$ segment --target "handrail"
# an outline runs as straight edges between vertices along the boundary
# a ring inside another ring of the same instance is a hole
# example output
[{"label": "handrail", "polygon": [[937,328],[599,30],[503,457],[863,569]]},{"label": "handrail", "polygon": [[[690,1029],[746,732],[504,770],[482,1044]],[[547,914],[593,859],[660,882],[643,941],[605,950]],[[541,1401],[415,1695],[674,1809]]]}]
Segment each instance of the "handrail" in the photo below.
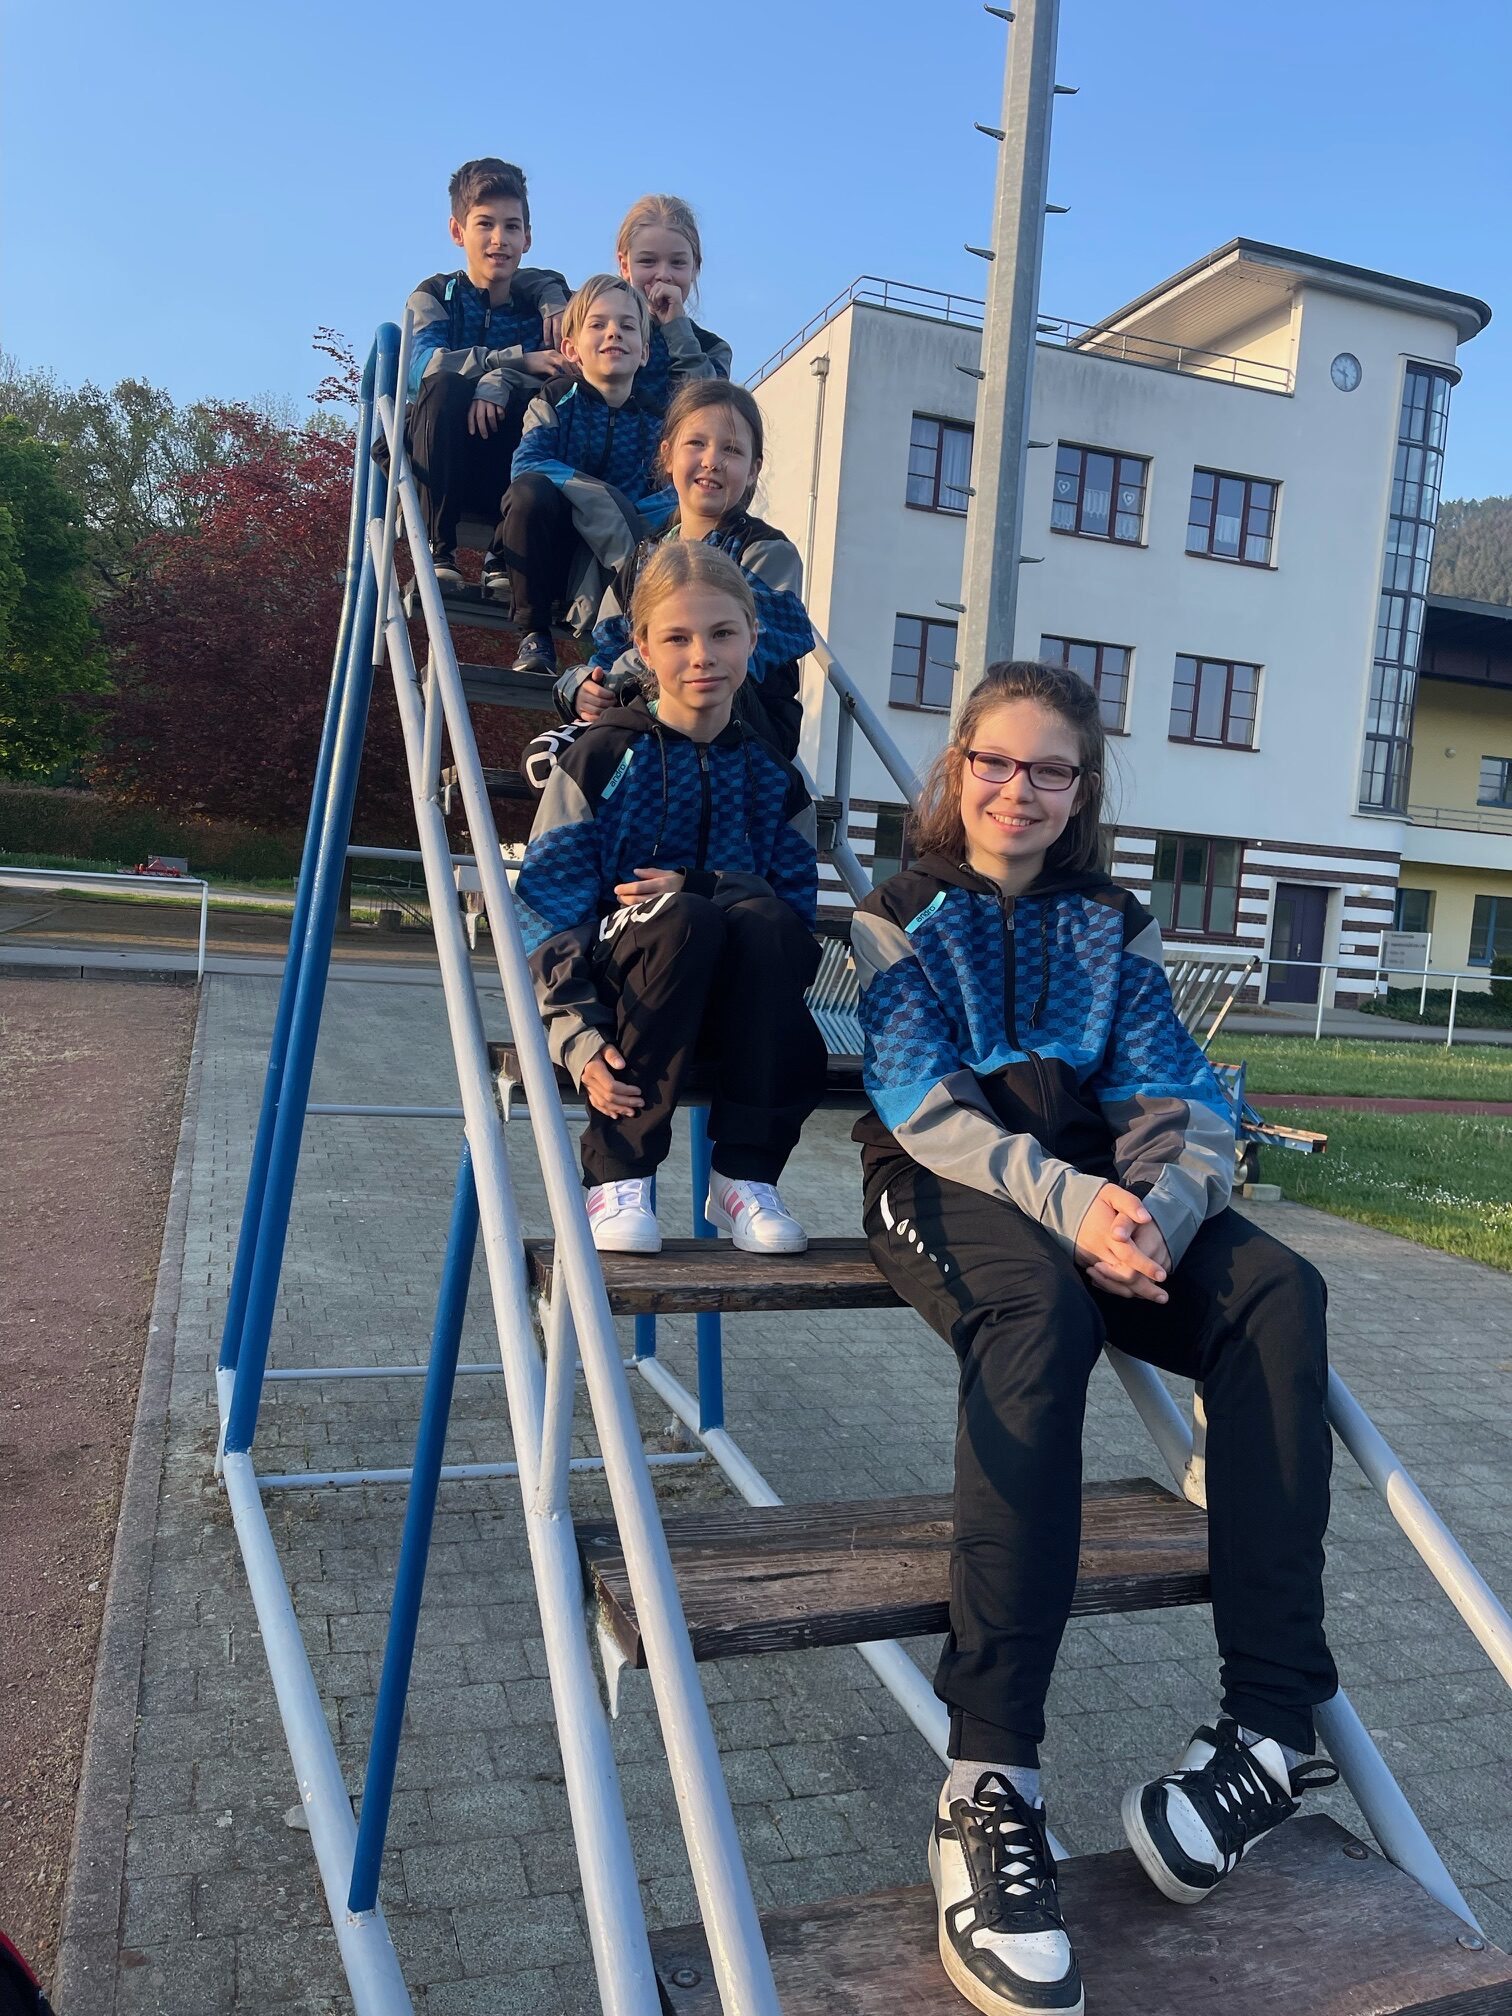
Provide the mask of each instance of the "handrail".
[{"label": "handrail", "polygon": [[22,887],[39,882],[50,886],[88,888],[101,884],[138,888],[150,884],[172,891],[198,888],[200,910],[196,973],[196,983],[203,982],[206,961],[210,883],[206,878],[186,875],[139,874],[133,871],[50,870],[0,863],[0,877],[9,878]]},{"label": "handrail", "polygon": [[1405,815],[1408,824],[1421,827],[1499,835],[1512,834],[1512,807],[1498,806],[1479,806],[1472,808],[1416,805],[1408,802]]},{"label": "handrail", "polygon": [[[378,410],[394,441],[392,468],[430,651],[423,739],[430,762],[415,792],[423,845],[439,777],[439,728],[446,727],[474,848],[499,976],[535,1135],[556,1241],[556,1271],[572,1320],[557,1336],[574,1329],[642,1633],[696,1889],[709,1937],[722,1999],[729,2016],[781,2016],[705,1697],[700,1686],[601,1271],[589,1229],[577,1163],[557,1089],[448,622],[428,548],[419,496],[401,436],[393,423],[395,400],[383,396]],[[544,1397],[531,1396],[531,1464],[520,1468],[530,1530],[552,1525],[572,1537],[564,1487],[546,1508],[538,1502]],[[399,599],[391,583],[388,644],[409,745],[417,727],[413,685],[406,705],[402,667],[408,640]],[[595,1943],[602,1987],[623,1959]],[[431,841],[439,873],[444,837]],[[480,1181],[480,1202],[490,1186]]]}]

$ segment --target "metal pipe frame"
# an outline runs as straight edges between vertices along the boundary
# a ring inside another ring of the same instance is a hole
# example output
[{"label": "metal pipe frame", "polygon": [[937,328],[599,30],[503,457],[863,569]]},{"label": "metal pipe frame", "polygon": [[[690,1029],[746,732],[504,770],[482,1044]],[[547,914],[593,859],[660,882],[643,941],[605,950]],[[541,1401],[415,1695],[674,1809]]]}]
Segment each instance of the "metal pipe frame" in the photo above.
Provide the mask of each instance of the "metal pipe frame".
[{"label": "metal pipe frame", "polygon": [[[421,769],[426,730],[402,600],[391,582],[387,621],[388,654],[402,727],[450,1027],[475,1170],[485,1253],[525,1508],[525,1521],[600,1997],[608,2016],[659,2016],[659,1999],[614,1757],[583,1617],[580,1568],[570,1520],[541,1517],[535,1509],[544,1403],[543,1373],[532,1322],[521,1225],[487,1057],[486,1038],[462,922],[453,905],[437,900],[451,889],[448,835],[439,803],[439,777]],[[434,652],[437,633],[450,644],[414,487],[400,443],[393,475],[405,485],[405,520]],[[453,656],[453,680],[429,679],[428,705],[445,707],[454,751],[481,770]],[[489,887],[488,848],[502,870],[486,790],[480,790],[482,817],[469,805],[472,830],[486,852],[480,868]],[[370,531],[370,580],[378,560],[377,527]],[[512,1028],[521,1021],[519,998],[510,1005]],[[516,926],[513,940],[528,993]],[[495,926],[495,949],[502,962],[505,949]]]},{"label": "metal pipe frame", "polygon": [[461,1151],[396,1576],[363,1787],[361,1815],[353,1852],[348,1908],[358,1914],[375,1908],[405,1704],[408,1690],[448,1422],[479,1222],[478,1202],[470,1152],[465,1140]]},{"label": "metal pipe frame", "polygon": [[286,1058],[310,913],[315,874],[355,624],[360,580],[366,563],[365,528],[368,489],[375,470],[370,457],[375,382],[386,363],[382,331],[363,373],[354,456],[344,592],[327,702],[319,746],[283,977],[276,1010],[218,1363],[222,1369],[234,1369],[238,1358]]},{"label": "metal pipe frame", "polygon": [[[412,1482],[413,1466],[319,1472],[258,1473],[257,1483],[260,1490],[278,1490],[401,1486]],[[509,1480],[520,1477],[520,1466],[514,1461],[443,1465],[439,1473],[441,1482],[467,1482]],[[705,1461],[703,1453],[695,1452],[646,1452],[645,1460],[652,1468],[697,1466]],[[601,1456],[571,1457],[568,1467],[572,1473],[599,1473],[604,1468]],[[490,1368],[497,1376],[498,1366]]]},{"label": "metal pipe frame", "polygon": [[[597,1255],[592,1245],[576,1161],[556,1087],[447,620],[432,566],[415,481],[402,454],[393,463],[431,652],[431,701],[443,708],[478,870],[497,968],[526,1090],[555,1234],[556,1266],[577,1330],[591,1405],[641,1628],[694,1881],[726,2016],[780,2016],[775,1986],[643,1450]],[[659,2006],[637,1891],[631,1877],[629,1900],[590,1884],[589,1861],[606,1829],[591,1786],[574,1787],[569,1763],[569,1784],[601,1990],[607,2007],[618,2008],[629,1954],[645,1954],[646,2016]],[[498,1173],[479,1167],[480,1203],[508,1182],[499,1114],[494,1104],[470,968],[464,960],[457,981],[468,986],[476,1032],[460,1030],[447,992],[472,1139],[471,1083],[475,1076],[497,1144]],[[549,1666],[572,1634],[578,1654],[587,1654],[581,1630],[569,1633],[567,1592],[578,1571],[569,1521],[545,1519],[527,1509],[527,1531],[562,1530],[561,1579],[538,1567]],[[390,596],[389,648],[411,764],[417,759],[421,736],[408,634],[397,596]],[[416,808],[434,911],[447,848],[434,778],[416,779]],[[521,1462],[528,1508],[534,1503],[541,1408],[530,1412],[531,1460]],[[565,1765],[575,1732],[559,1705]],[[626,1925],[627,1946],[606,1936],[611,1918]],[[526,1425],[510,1394],[518,1443]],[[390,401],[379,399],[379,415],[387,422]],[[490,1275],[504,1260],[490,1253]],[[638,1932],[627,1930],[632,1909]]]},{"label": "metal pipe frame", "polygon": [[353,1913],[348,1906],[348,1884],[358,1832],[353,1811],[248,1453],[236,1452],[224,1457],[223,1479],[305,1815],[357,2016],[413,2016],[413,2008],[381,1909]]}]

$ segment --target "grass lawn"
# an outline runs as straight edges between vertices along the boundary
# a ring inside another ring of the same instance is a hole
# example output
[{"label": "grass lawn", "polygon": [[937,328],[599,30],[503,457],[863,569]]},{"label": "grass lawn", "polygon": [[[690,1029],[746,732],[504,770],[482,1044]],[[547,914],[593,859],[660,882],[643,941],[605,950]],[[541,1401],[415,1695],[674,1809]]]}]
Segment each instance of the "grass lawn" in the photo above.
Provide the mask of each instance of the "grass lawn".
[{"label": "grass lawn", "polygon": [[1267,1102],[1266,1117],[1288,1125],[1326,1130],[1330,1142],[1324,1154],[1309,1157],[1272,1148],[1262,1150],[1262,1179],[1280,1185],[1285,1197],[1512,1273],[1512,1204],[1508,1200],[1507,1170],[1512,1166],[1512,1118],[1374,1114],[1357,1111],[1324,1114]]},{"label": "grass lawn", "polygon": [[1213,1054],[1223,1062],[1247,1062],[1246,1089],[1252,1095],[1306,1094],[1512,1101],[1512,1046],[1459,1044],[1449,1047],[1405,1041],[1372,1041],[1354,1038],[1325,1038],[1317,1042],[1305,1037],[1229,1034],[1221,1030]]}]

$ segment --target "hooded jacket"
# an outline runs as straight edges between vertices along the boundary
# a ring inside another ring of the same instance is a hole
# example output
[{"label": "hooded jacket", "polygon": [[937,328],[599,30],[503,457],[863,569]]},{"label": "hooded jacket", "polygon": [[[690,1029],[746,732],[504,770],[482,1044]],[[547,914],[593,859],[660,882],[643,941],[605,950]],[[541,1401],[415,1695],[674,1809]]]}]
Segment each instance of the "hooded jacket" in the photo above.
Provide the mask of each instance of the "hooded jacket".
[{"label": "hooded jacket", "polygon": [[509,302],[492,305],[487,289],[478,287],[464,271],[433,276],[417,285],[407,303],[413,322],[408,394],[413,397],[426,377],[448,371],[473,380],[475,396],[503,406],[516,387],[541,381],[523,369],[522,356],[544,348],[543,315],[564,307],[570,291],[563,276],[551,269],[519,268],[513,277]]},{"label": "hooded jacket", "polygon": [[698,743],[659,722],[644,702],[636,701],[597,723],[566,749],[548,776],[515,890],[526,950],[552,1055],[580,1083],[582,1070],[615,1031],[615,1006],[600,996],[591,953],[602,923],[619,909],[613,888],[645,866],[684,870],[684,890],[726,906],[754,896],[777,896],[811,928],[815,920],[818,882],[813,806],[797,772],[734,721],[709,744]]},{"label": "hooded jacket", "polygon": [[1159,926],[1133,895],[1100,874],[1044,874],[1018,899],[1004,898],[993,883],[941,855],[929,855],[889,880],[867,898],[853,920],[852,945],[860,975],[865,1087],[874,1109],[858,1123],[868,1204],[900,1154],[968,1187],[1009,1199],[1070,1250],[1098,1189],[1110,1179],[1143,1198],[1177,1263],[1200,1225],[1227,1205],[1233,1176],[1234,1122],[1230,1105],[1203,1054],[1176,1017],[1164,971]]},{"label": "hooded jacket", "polygon": [[[800,659],[814,648],[814,634],[802,601],[802,564],[794,545],[778,529],[743,511],[729,514],[704,542],[731,556],[742,569],[756,604],[758,636],[745,683],[736,694],[734,715],[789,762],[796,756],[801,730]],[[677,533],[677,511],[662,532],[642,541],[605,591],[593,633],[594,648],[589,662],[565,668],[552,690],[558,711],[569,727],[577,727],[577,694],[595,668],[622,704],[639,697],[645,669],[631,635],[629,613],[640,568],[661,542]],[[523,767],[527,778],[538,791],[565,739],[552,729],[530,743]]]}]

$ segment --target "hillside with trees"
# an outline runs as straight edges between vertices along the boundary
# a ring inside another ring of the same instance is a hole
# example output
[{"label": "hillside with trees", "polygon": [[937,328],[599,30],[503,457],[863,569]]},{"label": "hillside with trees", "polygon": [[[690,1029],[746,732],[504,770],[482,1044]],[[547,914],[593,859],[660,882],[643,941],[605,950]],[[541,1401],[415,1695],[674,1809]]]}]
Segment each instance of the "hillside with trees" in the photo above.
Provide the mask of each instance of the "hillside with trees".
[{"label": "hillside with trees", "polygon": [[1433,593],[1512,606],[1512,495],[1472,500],[1446,500],[1440,507],[1431,584]]}]

